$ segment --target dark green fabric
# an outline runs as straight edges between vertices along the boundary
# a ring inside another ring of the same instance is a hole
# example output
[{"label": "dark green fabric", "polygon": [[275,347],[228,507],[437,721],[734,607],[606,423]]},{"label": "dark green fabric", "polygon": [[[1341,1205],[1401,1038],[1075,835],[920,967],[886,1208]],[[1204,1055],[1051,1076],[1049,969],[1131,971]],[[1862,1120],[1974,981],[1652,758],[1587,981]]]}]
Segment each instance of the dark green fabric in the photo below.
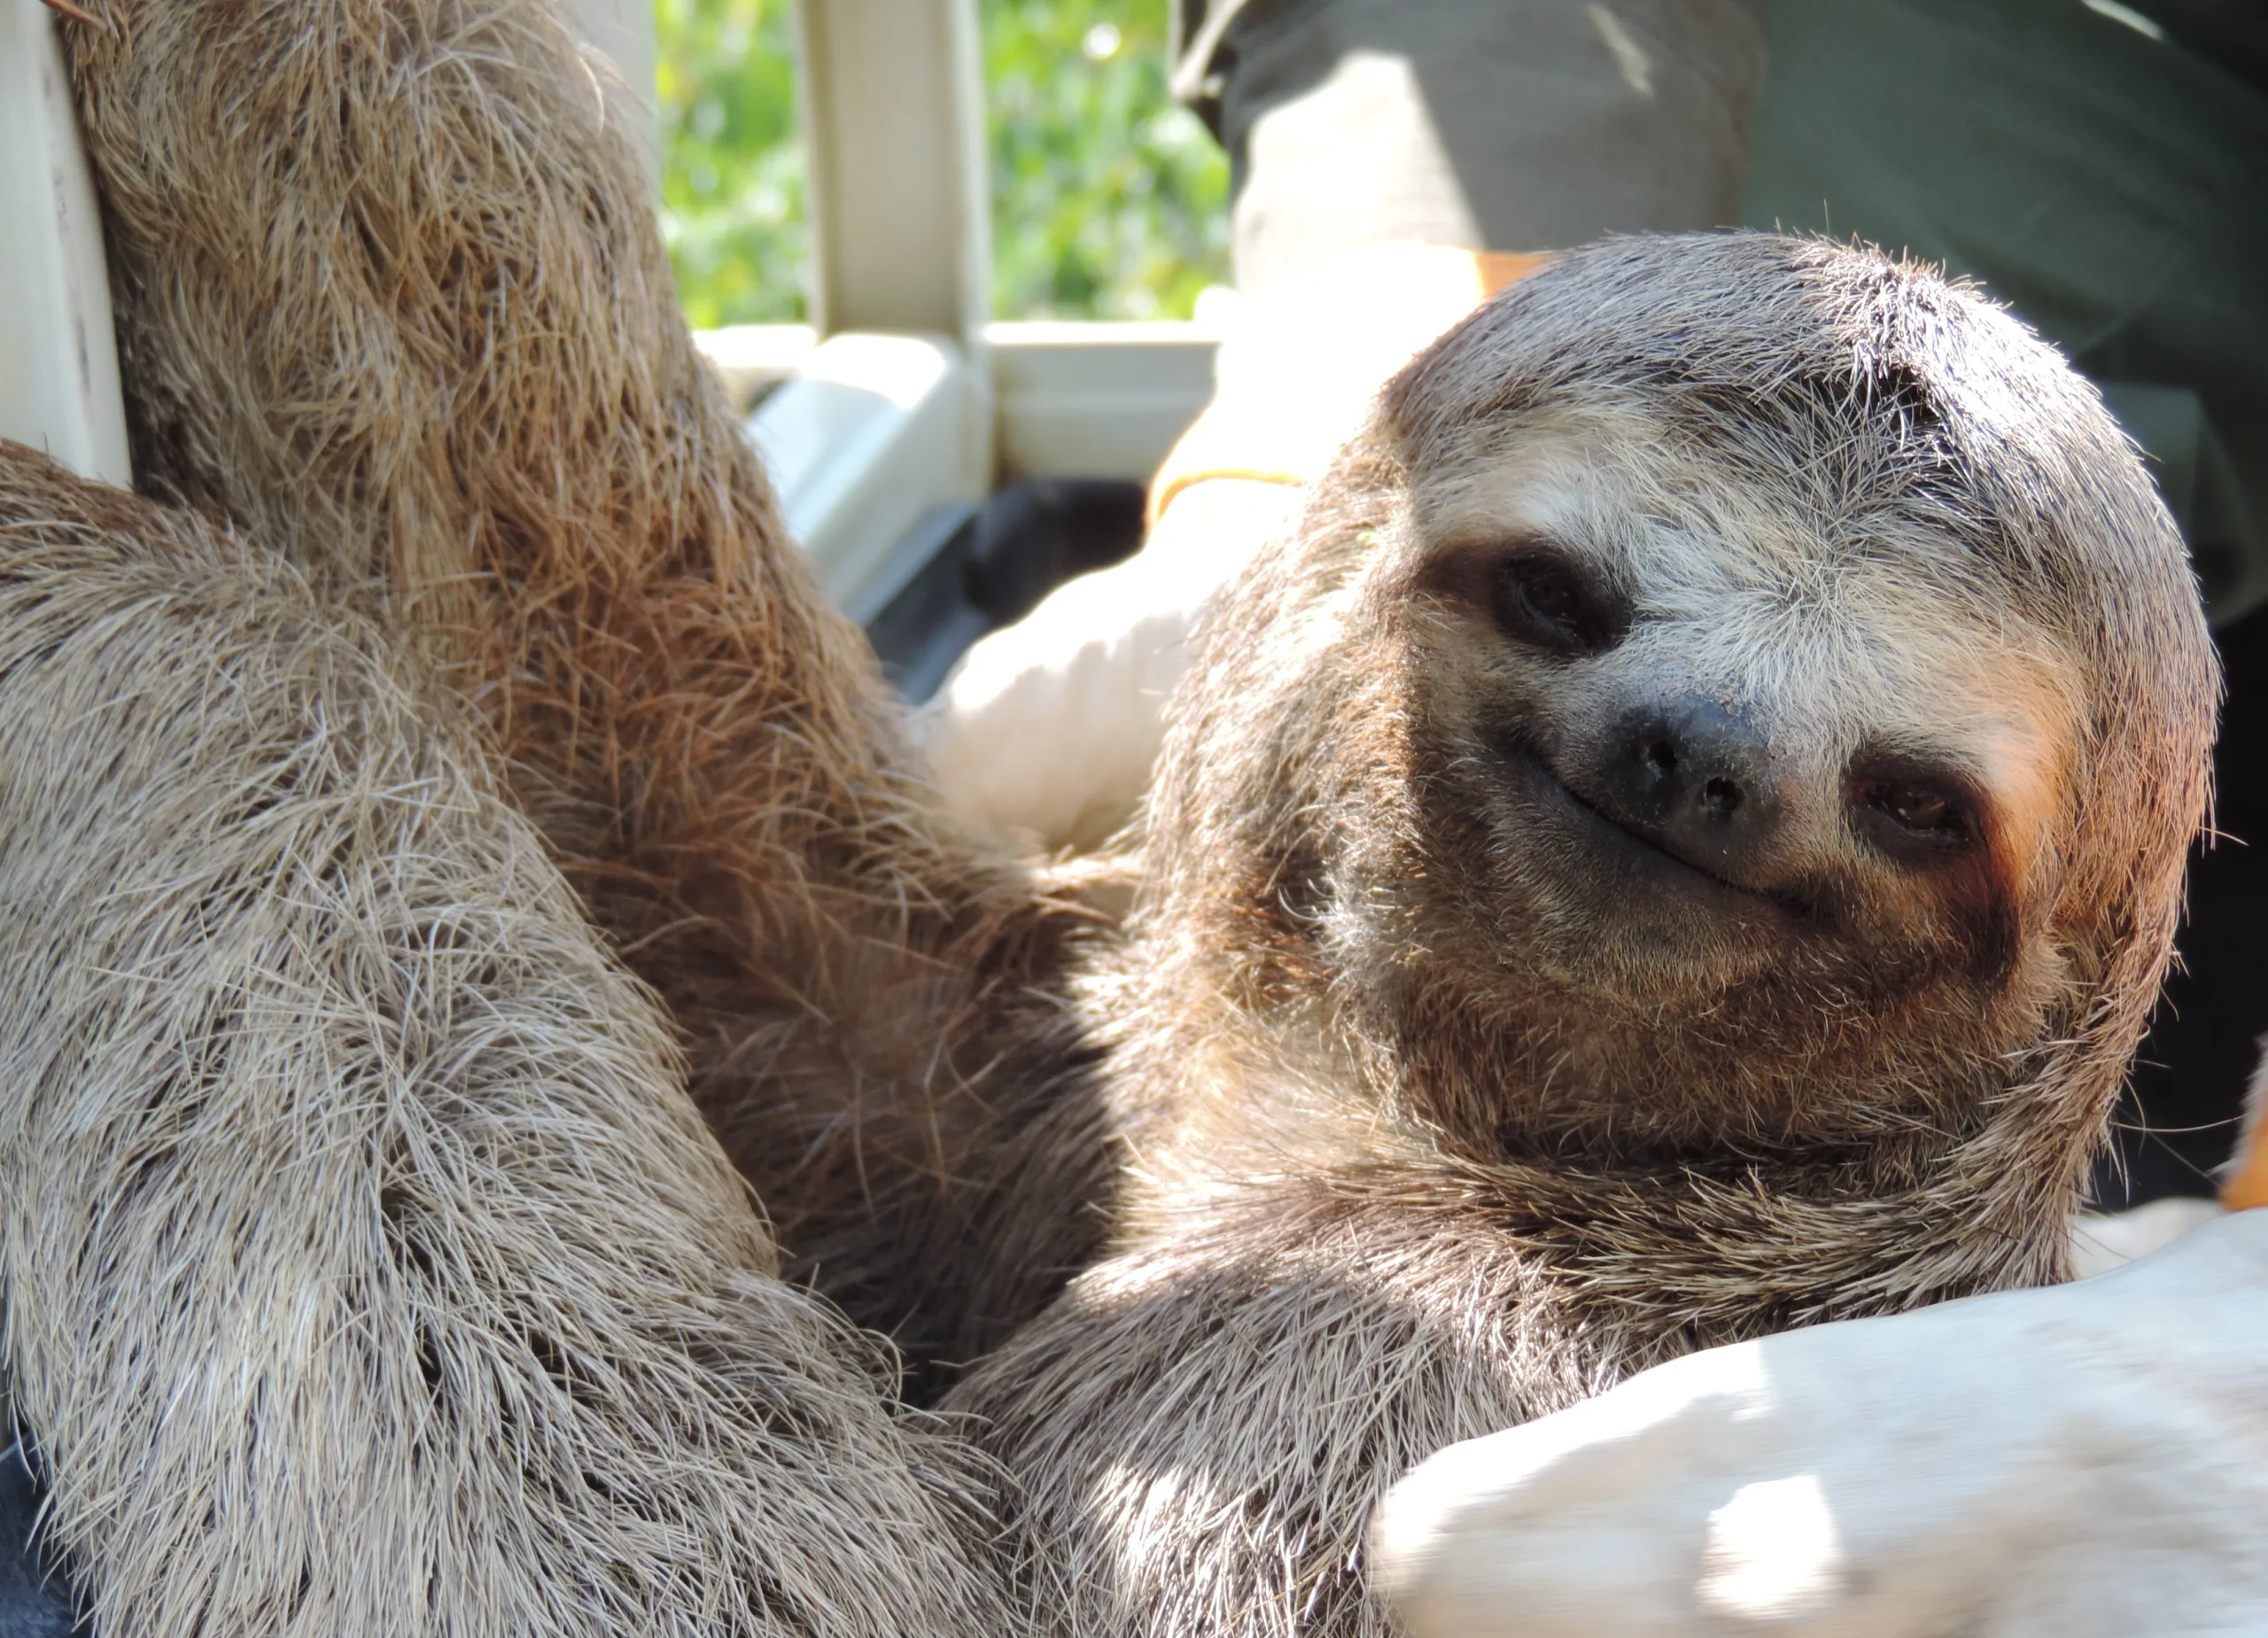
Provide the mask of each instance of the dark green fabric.
[{"label": "dark green fabric", "polygon": [[2070,353],[2150,454],[2164,493],[2192,545],[2217,619],[2228,620],[2268,599],[2268,97],[2255,76],[2268,58],[2268,4],[2240,9],[2206,0],[2140,9],[2062,0],[1781,0],[1768,15],[1769,70],[1754,118],[1744,223],[1830,232],[1907,250],[1977,277]]}]

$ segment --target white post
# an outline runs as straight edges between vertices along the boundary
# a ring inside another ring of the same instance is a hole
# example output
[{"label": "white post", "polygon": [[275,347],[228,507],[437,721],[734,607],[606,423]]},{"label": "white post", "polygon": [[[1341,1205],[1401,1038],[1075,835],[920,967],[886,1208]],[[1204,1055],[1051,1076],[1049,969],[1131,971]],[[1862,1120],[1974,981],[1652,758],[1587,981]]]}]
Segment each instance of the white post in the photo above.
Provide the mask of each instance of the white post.
[{"label": "white post", "polygon": [[50,13],[37,0],[0,0],[0,436],[42,449],[80,474],[124,486],[131,479],[100,221]]},{"label": "white post", "polygon": [[923,331],[951,337],[975,353],[990,314],[990,242],[976,0],[797,0],[800,96],[807,151],[813,260],[812,315],[822,335],[840,330]]},{"label": "white post", "polygon": [[[979,502],[991,487],[994,465],[993,394],[984,337],[991,304],[990,231],[977,0],[796,0],[800,119],[806,146],[812,260],[809,292],[812,322],[823,340],[805,374],[825,366],[839,374],[835,388],[862,392],[885,421],[911,415],[907,433],[933,452],[922,482],[899,455],[876,467],[873,482],[896,485],[929,507]],[[825,338],[879,333],[931,338],[951,368],[920,393],[919,408],[900,401],[901,386],[864,380],[869,365],[883,353],[846,353]],[[803,413],[803,397],[791,389],[758,415],[759,422],[792,422]],[[845,563],[870,558],[880,548],[860,531],[862,545],[843,554]],[[814,555],[830,556],[815,536]]]}]

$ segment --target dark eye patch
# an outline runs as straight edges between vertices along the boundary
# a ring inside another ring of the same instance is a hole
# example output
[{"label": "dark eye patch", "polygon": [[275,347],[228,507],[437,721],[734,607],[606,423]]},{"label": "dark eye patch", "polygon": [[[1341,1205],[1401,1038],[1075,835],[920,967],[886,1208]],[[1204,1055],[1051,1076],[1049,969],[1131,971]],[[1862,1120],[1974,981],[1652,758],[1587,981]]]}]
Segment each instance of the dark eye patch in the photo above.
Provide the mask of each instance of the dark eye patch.
[{"label": "dark eye patch", "polygon": [[1956,797],[1942,788],[1924,781],[1901,780],[1874,783],[1866,793],[1868,804],[1912,834],[1951,840],[1965,839],[1970,830],[1969,819]]},{"label": "dark eye patch", "polygon": [[2021,928],[2016,889],[1996,856],[1992,809],[1987,786],[1972,770],[1941,757],[1901,749],[1868,751],[1853,761],[1846,776],[1845,803],[1849,824],[1869,850],[1906,870],[1938,899],[1959,932],[1969,973],[1982,982],[1999,982],[2011,969],[2020,949]]},{"label": "dark eye patch", "polygon": [[1918,863],[1966,850],[1982,840],[1985,809],[1984,796],[1966,771],[1911,757],[1876,755],[1854,763],[1847,784],[1849,807],[1857,827],[1874,844],[1901,860]]},{"label": "dark eye patch", "polygon": [[1489,579],[1489,606],[1500,627],[1514,640],[1563,654],[1583,655],[1599,653],[1620,640],[1630,626],[1629,605],[1587,564],[1552,542],[1525,540],[1496,556]]}]

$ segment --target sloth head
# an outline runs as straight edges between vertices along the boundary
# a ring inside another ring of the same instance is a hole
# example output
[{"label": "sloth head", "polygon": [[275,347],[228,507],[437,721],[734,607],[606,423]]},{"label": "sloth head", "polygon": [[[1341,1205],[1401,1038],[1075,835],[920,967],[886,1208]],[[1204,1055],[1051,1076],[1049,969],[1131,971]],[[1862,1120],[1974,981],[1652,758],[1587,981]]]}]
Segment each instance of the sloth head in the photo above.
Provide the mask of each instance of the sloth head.
[{"label": "sloth head", "polygon": [[1446,336],[1394,382],[1293,533],[1228,599],[1184,691],[1148,819],[1155,889],[1146,959],[1197,1033],[1176,1044],[1185,1065],[1227,1052],[1239,1077],[1347,1074],[1456,1146],[1603,1145],[1628,1154],[1721,1142],[1866,1144],[1890,1133],[1972,1133],[2021,1089],[2051,1089],[2072,1173],[2115,1092],[2168,959],[2185,847],[2202,815],[2217,674],[2186,555],[2137,458],[2090,390],[2016,320],[1928,270],[1827,243],[1742,236],[1615,241],[1557,259]]}]

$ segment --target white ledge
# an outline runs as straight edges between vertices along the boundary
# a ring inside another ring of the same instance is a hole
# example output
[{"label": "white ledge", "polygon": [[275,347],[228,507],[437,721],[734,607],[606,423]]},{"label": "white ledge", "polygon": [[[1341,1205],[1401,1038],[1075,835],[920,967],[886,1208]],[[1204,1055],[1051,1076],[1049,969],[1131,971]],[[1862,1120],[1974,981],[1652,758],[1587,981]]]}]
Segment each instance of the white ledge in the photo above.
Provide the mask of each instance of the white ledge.
[{"label": "white ledge", "polygon": [[980,379],[953,343],[934,337],[845,334],[830,338],[812,350],[795,375],[761,403],[747,424],[773,481],[789,531],[815,563],[824,588],[839,605],[850,606],[915,524],[943,505],[979,503],[990,488],[985,424],[989,408]]}]

